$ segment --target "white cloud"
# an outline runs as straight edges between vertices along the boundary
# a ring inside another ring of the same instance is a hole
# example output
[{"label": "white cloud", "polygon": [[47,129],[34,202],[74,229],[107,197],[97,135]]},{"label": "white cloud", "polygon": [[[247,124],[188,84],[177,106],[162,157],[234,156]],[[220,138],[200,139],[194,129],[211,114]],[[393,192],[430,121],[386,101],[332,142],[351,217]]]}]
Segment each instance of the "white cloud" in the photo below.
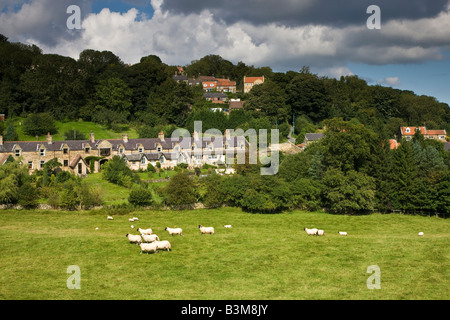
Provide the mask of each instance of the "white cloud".
[{"label": "white cloud", "polygon": [[[361,26],[334,27],[322,25],[311,25],[291,27],[273,23],[256,26],[250,23],[237,22],[229,25],[218,19],[208,10],[186,15],[161,10],[162,0],[150,0],[155,12],[152,18],[140,17],[138,10],[132,9],[124,13],[112,12],[106,8],[97,14],[91,14],[85,17],[78,38],[64,37],[49,45],[30,36],[29,42],[35,43],[46,52],[67,55],[77,59],[83,49],[107,50],[112,51],[127,63],[137,63],[143,55],[156,54],[167,64],[187,64],[208,54],[217,54],[235,63],[242,61],[247,64],[259,66],[270,66],[277,70],[298,70],[304,65],[312,66],[333,77],[352,74],[345,66],[349,61],[373,64],[412,63],[430,59],[438,60],[442,58],[442,48],[450,46],[450,11],[443,12],[436,17],[416,20],[395,20],[382,25],[382,30],[367,30],[364,20]],[[27,19],[25,4],[23,9],[11,18],[0,15],[1,26],[13,19]]]},{"label": "white cloud", "polygon": [[382,85],[386,85],[394,87],[395,86],[399,86],[401,84],[398,77],[397,76],[395,77],[386,77],[382,79],[379,79],[377,82]]}]

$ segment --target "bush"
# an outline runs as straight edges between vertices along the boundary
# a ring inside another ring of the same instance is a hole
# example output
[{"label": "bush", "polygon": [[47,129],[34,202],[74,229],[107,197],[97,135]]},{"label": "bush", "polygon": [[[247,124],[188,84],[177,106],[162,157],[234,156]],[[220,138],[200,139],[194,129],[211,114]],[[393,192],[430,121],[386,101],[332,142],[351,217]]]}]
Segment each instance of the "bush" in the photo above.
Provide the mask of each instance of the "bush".
[{"label": "bush", "polygon": [[197,199],[197,194],[193,180],[188,173],[184,172],[179,172],[174,175],[170,180],[167,185],[164,189],[164,195],[165,201],[167,205],[178,209],[185,208],[191,208],[196,203]]},{"label": "bush", "polygon": [[33,209],[37,207],[38,203],[38,197],[36,189],[31,184],[27,182],[28,183],[24,183],[19,189],[18,194],[19,201],[18,199],[18,204],[22,206],[23,208],[28,209]]},{"label": "bush", "polygon": [[130,188],[135,177],[133,172],[127,165],[124,158],[120,158],[119,156],[115,156],[110,160],[102,165],[102,177],[103,179],[115,184],[125,186]]},{"label": "bush", "polygon": [[87,209],[97,206],[98,206],[102,205],[103,201],[102,200],[101,191],[98,189],[91,187],[88,185],[84,183],[81,184],[81,185],[77,187],[77,194],[78,200],[82,208]]},{"label": "bush", "polygon": [[140,187],[133,187],[133,188],[130,193],[128,200],[128,202],[134,206],[138,207],[143,206],[148,206],[152,204],[153,203],[152,194],[151,190],[143,187],[138,186]]}]

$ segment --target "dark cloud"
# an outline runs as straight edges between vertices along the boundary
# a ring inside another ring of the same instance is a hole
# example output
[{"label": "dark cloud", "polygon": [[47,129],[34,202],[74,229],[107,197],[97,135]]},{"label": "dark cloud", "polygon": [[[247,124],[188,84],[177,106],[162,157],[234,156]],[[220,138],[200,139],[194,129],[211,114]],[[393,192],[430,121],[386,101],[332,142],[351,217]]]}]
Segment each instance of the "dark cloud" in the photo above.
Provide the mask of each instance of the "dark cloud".
[{"label": "dark cloud", "polygon": [[365,24],[369,15],[366,11],[369,5],[378,5],[381,9],[381,18],[384,22],[396,19],[415,19],[433,17],[445,10],[449,1],[445,0],[356,0],[339,1],[335,0],[301,0],[297,1],[287,0],[229,0],[225,1],[209,0],[164,0],[161,10],[177,13],[187,14],[198,13],[206,9],[210,10],[216,19],[222,20],[229,24],[241,21],[245,21],[257,25],[271,23],[276,23],[288,26],[296,26],[312,24],[330,25],[340,27],[355,24]]}]

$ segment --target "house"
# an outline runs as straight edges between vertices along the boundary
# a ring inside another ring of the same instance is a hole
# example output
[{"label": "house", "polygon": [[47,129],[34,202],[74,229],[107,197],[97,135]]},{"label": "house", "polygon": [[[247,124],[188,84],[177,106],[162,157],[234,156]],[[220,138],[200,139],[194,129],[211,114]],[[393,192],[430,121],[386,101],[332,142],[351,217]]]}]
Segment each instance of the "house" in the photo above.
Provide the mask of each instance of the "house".
[{"label": "house", "polygon": [[229,104],[229,109],[230,111],[234,110],[243,109],[244,101],[242,101],[239,99],[230,99]]},{"label": "house", "polygon": [[191,86],[200,85],[202,84],[201,80],[193,78],[189,78],[188,81],[188,85]]},{"label": "house", "polygon": [[202,81],[203,90],[209,92],[216,91],[217,81],[213,80],[215,81]]},{"label": "house", "polygon": [[399,137],[400,139],[411,140],[416,132],[420,132],[426,139],[433,139],[444,142],[446,141],[446,130],[428,130],[425,126],[419,127],[407,127],[401,126],[400,129],[400,133]]},{"label": "house", "polygon": [[323,138],[324,136],[324,134],[322,133],[306,133],[305,135],[305,139],[304,139],[303,143],[306,146],[311,143],[319,140]]},{"label": "house", "polygon": [[228,79],[216,79],[216,91],[236,93],[236,82]]},{"label": "house", "polygon": [[252,89],[254,85],[256,85],[264,83],[264,76],[258,77],[248,77],[244,76],[244,93],[248,93]]},{"label": "house", "polygon": [[173,79],[178,82],[186,82],[184,83],[188,84],[188,76],[186,75],[180,75],[176,74],[172,76],[172,80]]},{"label": "house", "polygon": [[206,92],[208,93],[204,93],[203,96],[207,101],[211,101],[214,103],[219,103],[221,104],[227,102],[228,98],[228,97],[226,94],[218,92]]},{"label": "house", "polygon": [[66,141],[53,141],[52,136],[48,133],[46,141],[4,141],[0,135],[0,160],[4,163],[10,155],[28,166],[30,172],[44,168],[45,163],[55,158],[62,164],[61,169],[82,177],[90,172],[89,156],[100,157],[93,165],[93,172],[100,172],[102,164],[108,161],[114,156],[123,157],[132,170],[146,169],[149,162],[154,165],[159,162],[162,168],[171,168],[181,163],[186,163],[191,168],[208,164],[215,165],[221,162],[225,163],[226,157],[234,157],[239,153],[245,152],[249,142],[243,137],[232,136],[228,134],[219,137],[201,138],[194,131],[194,137],[174,138],[165,138],[163,132],[159,133],[158,138],[151,138],[129,139],[127,134],[123,134],[121,139],[114,139],[96,140],[92,131],[88,140]]}]

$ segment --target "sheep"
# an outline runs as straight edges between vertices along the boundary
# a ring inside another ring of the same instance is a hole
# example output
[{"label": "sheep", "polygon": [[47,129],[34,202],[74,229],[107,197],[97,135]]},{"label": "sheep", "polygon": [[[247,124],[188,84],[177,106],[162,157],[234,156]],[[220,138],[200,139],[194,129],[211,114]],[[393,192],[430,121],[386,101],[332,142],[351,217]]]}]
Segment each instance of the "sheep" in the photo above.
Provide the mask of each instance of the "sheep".
[{"label": "sheep", "polygon": [[312,229],[304,228],[304,229],[308,235],[317,235],[318,229],[314,228]]},{"label": "sheep", "polygon": [[198,227],[200,230],[202,234],[215,234],[214,229],[213,227],[204,227],[201,225],[198,226]]},{"label": "sheep", "polygon": [[137,228],[137,231],[140,232],[141,235],[151,235],[152,233],[152,229],[148,228],[148,229]]},{"label": "sheep", "polygon": [[169,241],[165,240],[161,241],[156,241],[152,243],[156,245],[157,250],[161,249],[162,250],[167,249],[167,251],[170,251],[171,245]]},{"label": "sheep", "polygon": [[224,225],[224,228],[232,228],[232,226],[230,225]]},{"label": "sheep", "polygon": [[157,240],[159,241],[160,240],[158,236],[155,234],[147,235],[149,234],[143,234],[142,237],[144,242],[153,242]]},{"label": "sheep", "polygon": [[141,255],[144,251],[145,252],[148,254],[149,252],[153,252],[158,253],[158,246],[154,243],[140,243],[141,252],[140,253]]},{"label": "sheep", "polygon": [[338,233],[342,236],[347,236],[347,232],[340,232]]},{"label": "sheep", "polygon": [[140,220],[136,217],[133,217],[134,222],[135,221],[136,221]]},{"label": "sheep", "polygon": [[140,235],[136,235],[128,234],[126,236],[128,239],[130,243],[134,243],[138,244],[142,243],[142,239]]},{"label": "sheep", "polygon": [[115,219],[111,216],[109,216],[108,215],[107,220],[113,220]]},{"label": "sheep", "polygon": [[325,235],[325,231],[323,230],[318,230],[317,233],[318,236],[324,236]]},{"label": "sheep", "polygon": [[175,234],[181,235],[184,236],[182,232],[182,229],[180,228],[172,228],[166,227],[165,230],[169,232],[169,234],[173,236]]},{"label": "sheep", "polygon": [[418,235],[419,236],[423,236],[425,234],[423,232],[419,232]]},{"label": "sheep", "polygon": [[135,219],[131,218],[130,217],[129,222],[134,222],[134,220]]}]

